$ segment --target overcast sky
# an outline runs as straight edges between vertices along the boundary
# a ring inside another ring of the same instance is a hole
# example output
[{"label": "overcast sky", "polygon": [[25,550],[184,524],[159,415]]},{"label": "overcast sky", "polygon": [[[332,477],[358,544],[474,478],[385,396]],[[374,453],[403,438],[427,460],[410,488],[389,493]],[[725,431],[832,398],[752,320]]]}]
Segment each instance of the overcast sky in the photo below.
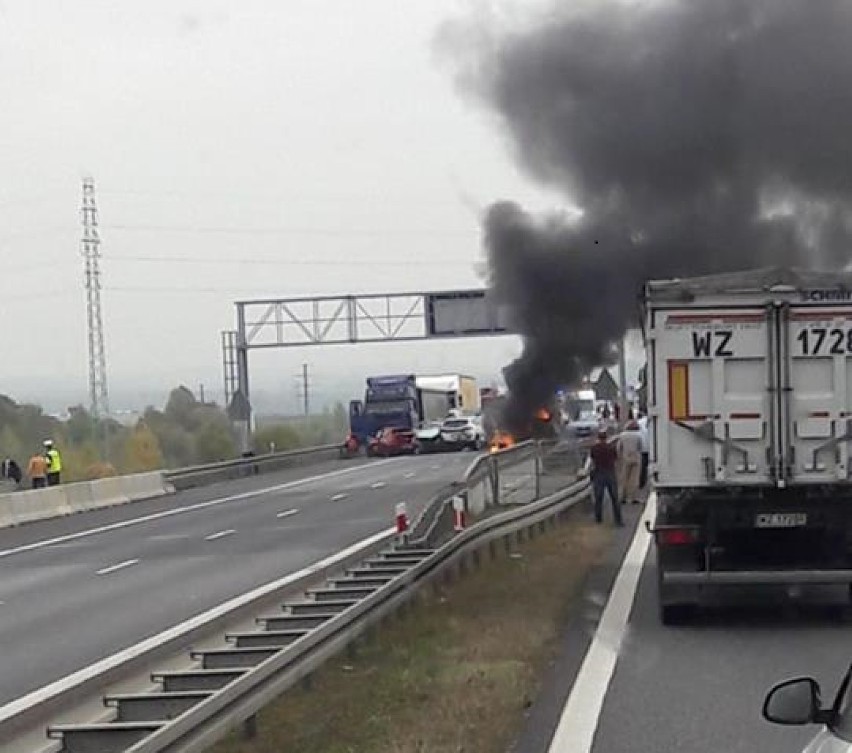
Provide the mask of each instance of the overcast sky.
[{"label": "overcast sky", "polygon": [[[234,300],[257,297],[399,291],[478,286],[476,263],[482,258],[477,210],[495,199],[512,198],[534,209],[557,206],[561,201],[522,176],[493,117],[458,94],[449,66],[435,54],[435,28],[469,4],[443,0],[286,0],[195,0],[78,0],[0,0],[0,171],[0,250],[3,262],[0,297],[5,346],[0,391],[50,404],[87,401],[87,354],[79,216],[81,176],[95,177],[101,225],[109,383],[115,409],[160,400],[171,385],[204,383],[210,396],[222,396],[220,331],[234,325]],[[359,382],[369,373],[459,371],[493,379],[519,348],[514,337],[411,345],[341,346],[278,350],[251,357],[253,390],[294,401],[294,375],[309,362],[317,401],[332,397],[340,382]]]}]

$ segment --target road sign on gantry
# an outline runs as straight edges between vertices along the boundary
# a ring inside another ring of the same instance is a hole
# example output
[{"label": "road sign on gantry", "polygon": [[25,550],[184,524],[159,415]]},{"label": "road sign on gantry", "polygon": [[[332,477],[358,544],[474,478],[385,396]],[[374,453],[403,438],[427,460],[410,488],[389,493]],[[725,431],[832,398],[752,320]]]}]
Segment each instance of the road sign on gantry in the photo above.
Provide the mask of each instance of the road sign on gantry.
[{"label": "road sign on gantry", "polygon": [[486,290],[466,290],[426,294],[427,337],[477,336],[482,335],[504,334],[510,332],[507,308],[496,305],[487,295]]},{"label": "road sign on gantry", "polygon": [[484,288],[449,291],[331,296],[237,301],[237,328],[222,334],[223,362],[226,394],[230,401],[240,392],[241,404],[232,407],[232,412],[250,414],[248,351],[256,349],[313,345],[411,341],[429,339],[492,336],[512,334],[507,307],[496,304]]},{"label": "road sign on gantry", "polygon": [[236,348],[240,350],[274,347],[392,341],[407,341],[433,338],[468,337],[511,334],[506,309],[493,303],[484,289],[474,289],[421,293],[374,294],[247,301],[237,302],[238,331]]}]

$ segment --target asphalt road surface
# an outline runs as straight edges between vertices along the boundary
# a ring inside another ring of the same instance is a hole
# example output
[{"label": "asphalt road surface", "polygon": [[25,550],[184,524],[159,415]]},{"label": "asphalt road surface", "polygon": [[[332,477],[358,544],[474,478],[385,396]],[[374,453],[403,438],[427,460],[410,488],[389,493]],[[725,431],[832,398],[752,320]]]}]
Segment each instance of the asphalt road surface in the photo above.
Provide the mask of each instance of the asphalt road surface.
[{"label": "asphalt road surface", "polygon": [[[640,526],[619,533],[607,562],[591,577],[581,604],[563,640],[562,655],[545,681],[543,692],[531,711],[526,728],[514,750],[520,753],[704,753],[799,753],[818,728],[781,727],[764,722],[760,715],[765,693],[773,683],[795,676],[812,675],[822,683],[824,703],[829,704],[852,658],[852,624],[838,607],[845,602],[845,589],[813,589],[794,599],[782,591],[736,589],[721,595],[686,626],[663,627],[658,620],[653,545],[633,562],[623,556],[630,546],[646,534]],[[619,611],[613,601],[623,601],[622,625],[611,610]],[[637,509],[628,508],[629,523],[639,523]],[[614,596],[619,586],[630,585],[631,575],[636,587]],[[578,729],[587,728],[589,745],[582,743]]]},{"label": "asphalt road surface", "polygon": [[412,520],[439,486],[459,478],[474,457],[470,452],[356,463],[342,462],[229,482],[168,497],[0,531],[0,704],[4,704],[247,591],[288,574],[393,525],[395,504],[405,500]]}]

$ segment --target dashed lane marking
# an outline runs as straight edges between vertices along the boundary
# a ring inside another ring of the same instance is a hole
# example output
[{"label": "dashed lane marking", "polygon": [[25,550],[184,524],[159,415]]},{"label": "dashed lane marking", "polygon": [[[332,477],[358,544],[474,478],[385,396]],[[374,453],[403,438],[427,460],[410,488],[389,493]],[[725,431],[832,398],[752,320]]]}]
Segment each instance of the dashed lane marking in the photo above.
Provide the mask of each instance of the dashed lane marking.
[{"label": "dashed lane marking", "polygon": [[227,529],[210,535],[205,537],[205,541],[213,541],[232,535],[236,533],[236,529]]},{"label": "dashed lane marking", "polygon": [[337,494],[336,494],[331,497],[331,501],[334,502],[340,501],[346,498],[349,495],[346,493],[339,493]]},{"label": "dashed lane marking", "polygon": [[288,509],[290,510],[285,510],[276,514],[276,518],[284,518],[289,517],[298,513],[300,511],[297,509]]},{"label": "dashed lane marking", "polygon": [[108,567],[96,571],[96,575],[106,575],[130,567],[139,563],[140,559],[130,559]]},{"label": "dashed lane marking", "polygon": [[353,473],[383,465],[393,461],[389,460],[376,460],[371,463],[304,478],[251,491],[244,492],[185,506],[126,520],[49,539],[41,540],[24,545],[0,551],[0,558],[6,557],[46,547],[140,524],[208,508],[235,501],[259,497],[301,486],[317,481]]}]

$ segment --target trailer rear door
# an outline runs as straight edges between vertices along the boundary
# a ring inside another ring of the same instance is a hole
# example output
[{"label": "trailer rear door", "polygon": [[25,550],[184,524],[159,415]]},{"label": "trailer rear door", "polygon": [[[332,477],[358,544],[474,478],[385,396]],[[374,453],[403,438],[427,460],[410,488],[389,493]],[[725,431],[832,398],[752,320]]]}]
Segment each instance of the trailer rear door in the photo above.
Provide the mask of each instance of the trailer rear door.
[{"label": "trailer rear door", "polygon": [[652,449],[659,486],[690,487],[723,483],[748,485],[774,483],[776,434],[772,431],[776,410],[773,390],[769,388],[778,373],[772,369],[774,354],[772,316],[764,308],[706,309],[682,309],[658,309],[652,312],[653,383],[655,391],[651,415],[654,441]]},{"label": "trailer rear door", "polygon": [[831,305],[790,305],[781,312],[782,342],[787,342],[782,364],[785,461],[785,477],[792,484],[834,483],[849,480],[849,445],[852,411],[852,306],[841,304]]}]

